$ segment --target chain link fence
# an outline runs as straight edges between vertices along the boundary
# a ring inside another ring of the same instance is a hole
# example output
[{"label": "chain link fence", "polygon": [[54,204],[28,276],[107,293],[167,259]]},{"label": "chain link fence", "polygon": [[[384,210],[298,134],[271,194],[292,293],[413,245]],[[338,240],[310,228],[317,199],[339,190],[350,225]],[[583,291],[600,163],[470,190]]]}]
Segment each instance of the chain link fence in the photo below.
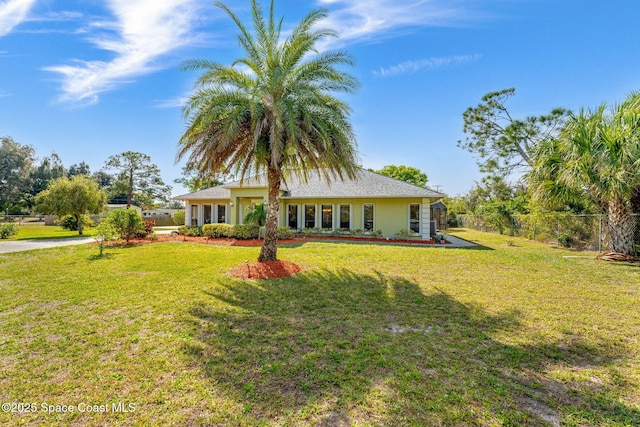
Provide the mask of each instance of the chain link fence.
[{"label": "chain link fence", "polygon": [[[532,240],[557,243],[563,246],[576,248],[580,250],[603,251],[608,250],[607,222],[607,215],[575,215],[563,213],[543,213],[537,214],[487,217],[478,215],[458,214],[457,219],[460,226],[476,230],[525,237]],[[633,214],[635,244],[640,246],[640,214]]]}]

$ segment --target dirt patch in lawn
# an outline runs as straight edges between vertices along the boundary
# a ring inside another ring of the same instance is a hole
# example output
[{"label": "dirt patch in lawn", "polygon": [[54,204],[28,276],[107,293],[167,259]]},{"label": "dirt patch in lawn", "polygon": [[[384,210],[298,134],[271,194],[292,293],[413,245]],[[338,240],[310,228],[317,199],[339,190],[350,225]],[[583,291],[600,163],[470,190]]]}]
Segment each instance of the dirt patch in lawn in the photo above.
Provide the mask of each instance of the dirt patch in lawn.
[{"label": "dirt patch in lawn", "polygon": [[248,262],[241,265],[230,270],[229,273],[231,276],[245,279],[271,279],[291,276],[302,271],[302,268],[297,264],[287,261],[277,260],[279,261],[253,262]]}]

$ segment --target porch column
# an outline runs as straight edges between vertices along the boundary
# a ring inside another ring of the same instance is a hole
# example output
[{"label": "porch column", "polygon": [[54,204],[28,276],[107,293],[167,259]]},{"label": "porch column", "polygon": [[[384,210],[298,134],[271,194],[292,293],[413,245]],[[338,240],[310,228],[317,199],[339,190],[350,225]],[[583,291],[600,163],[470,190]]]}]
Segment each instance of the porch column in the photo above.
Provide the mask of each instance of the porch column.
[{"label": "porch column", "polygon": [[198,225],[202,226],[204,223],[204,206],[203,204],[199,204],[198,207],[197,217]]},{"label": "porch column", "polygon": [[422,240],[429,240],[431,236],[430,235],[430,199],[426,198],[423,198],[421,208],[421,236]]},{"label": "porch column", "polygon": [[187,226],[191,226],[192,224],[191,217],[192,219],[191,210],[191,204],[186,202],[185,205],[185,225]]}]

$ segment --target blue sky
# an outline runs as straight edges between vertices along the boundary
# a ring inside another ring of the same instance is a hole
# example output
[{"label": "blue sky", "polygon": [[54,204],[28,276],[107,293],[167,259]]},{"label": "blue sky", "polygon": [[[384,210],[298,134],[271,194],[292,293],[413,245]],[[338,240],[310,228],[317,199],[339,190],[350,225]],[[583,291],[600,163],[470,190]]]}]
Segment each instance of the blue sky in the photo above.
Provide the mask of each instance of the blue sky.
[{"label": "blue sky", "polygon": [[[276,0],[276,14],[284,17],[285,27],[290,27],[309,11],[322,6],[330,11],[325,25],[337,30],[342,37],[323,45],[323,49],[339,48],[348,50],[357,62],[352,71],[363,85],[357,94],[347,98],[353,109],[353,120],[362,165],[376,169],[388,164],[406,164],[427,172],[430,184],[451,195],[466,193],[481,177],[472,156],[455,145],[462,138],[462,113],[488,92],[515,86],[517,95],[507,104],[516,116],[545,114],[556,106],[575,110],[620,101],[632,90],[640,89],[640,28],[637,24],[640,2],[634,0],[498,0]],[[181,174],[181,165],[174,164],[177,142],[185,128],[180,106],[190,93],[196,74],[180,71],[180,64],[188,58],[203,58],[228,63],[241,55],[232,21],[209,0],[0,0],[0,134],[34,147],[40,157],[56,152],[67,167],[85,160],[94,172],[102,167],[107,156],[129,150],[147,153],[161,169],[164,181],[174,186],[173,195],[186,192],[172,181]],[[230,0],[224,3],[243,17],[248,13],[249,0]]]}]

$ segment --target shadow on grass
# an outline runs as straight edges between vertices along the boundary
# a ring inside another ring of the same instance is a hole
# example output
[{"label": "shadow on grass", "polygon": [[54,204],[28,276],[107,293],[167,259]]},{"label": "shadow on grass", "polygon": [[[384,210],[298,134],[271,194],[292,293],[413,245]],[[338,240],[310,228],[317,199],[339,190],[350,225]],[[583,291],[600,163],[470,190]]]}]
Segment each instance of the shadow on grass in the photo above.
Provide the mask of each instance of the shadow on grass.
[{"label": "shadow on grass", "polygon": [[242,420],[248,425],[269,422],[289,424],[333,425],[370,424],[379,425],[556,425],[569,417],[575,425],[635,424],[640,422],[640,412],[618,402],[615,386],[603,384],[592,387],[583,384],[572,388],[548,378],[545,373],[550,366],[577,368],[586,366],[601,367],[617,363],[629,353],[617,343],[590,344],[575,336],[570,342],[543,342],[533,345],[504,344],[494,336],[518,336],[520,314],[514,310],[491,315],[479,306],[463,304],[442,291],[425,294],[416,283],[382,274],[362,275],[345,270],[333,271],[306,272],[288,279],[259,282],[219,279],[207,293],[207,300],[193,305],[189,326],[193,339],[186,342],[184,351],[199,362],[215,390],[236,402],[243,410]]}]

